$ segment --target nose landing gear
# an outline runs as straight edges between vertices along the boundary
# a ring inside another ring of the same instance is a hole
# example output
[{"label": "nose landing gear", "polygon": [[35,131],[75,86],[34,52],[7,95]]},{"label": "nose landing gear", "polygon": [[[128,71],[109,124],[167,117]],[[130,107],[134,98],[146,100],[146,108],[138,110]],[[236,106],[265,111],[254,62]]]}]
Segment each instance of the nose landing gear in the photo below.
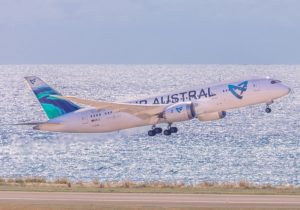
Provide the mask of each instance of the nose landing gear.
[{"label": "nose landing gear", "polygon": [[268,105],[265,110],[266,113],[271,113],[272,110],[271,109]]},{"label": "nose landing gear", "polygon": [[272,109],[271,110],[270,105],[274,102],[272,101],[268,102],[266,105],[265,112],[267,113],[271,113]]}]

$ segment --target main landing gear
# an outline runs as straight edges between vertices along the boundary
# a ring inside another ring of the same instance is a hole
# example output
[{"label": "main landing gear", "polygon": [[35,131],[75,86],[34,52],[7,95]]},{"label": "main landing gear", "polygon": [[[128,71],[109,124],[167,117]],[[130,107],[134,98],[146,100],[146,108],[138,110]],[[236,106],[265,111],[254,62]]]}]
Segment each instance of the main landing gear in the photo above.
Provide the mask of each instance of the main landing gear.
[{"label": "main landing gear", "polygon": [[[178,132],[178,128],[176,127],[171,127],[171,123],[169,124],[168,125],[167,129],[163,131],[164,135],[168,136],[172,134],[172,133],[176,133]],[[151,136],[155,136],[157,134],[161,134],[162,132],[162,128],[158,127],[157,127],[154,125],[153,125],[151,130],[148,131],[148,135]]]},{"label": "main landing gear", "polygon": [[151,136],[156,136],[154,135],[158,134],[162,133],[162,128],[158,127],[157,127],[154,125],[153,125],[151,130],[148,131],[148,135]]},{"label": "main landing gear", "polygon": [[172,124],[170,124],[172,123],[168,124],[168,128],[165,130],[164,131],[164,135],[168,136],[172,134],[173,133],[177,133],[178,132],[178,128],[176,127],[171,127]]}]

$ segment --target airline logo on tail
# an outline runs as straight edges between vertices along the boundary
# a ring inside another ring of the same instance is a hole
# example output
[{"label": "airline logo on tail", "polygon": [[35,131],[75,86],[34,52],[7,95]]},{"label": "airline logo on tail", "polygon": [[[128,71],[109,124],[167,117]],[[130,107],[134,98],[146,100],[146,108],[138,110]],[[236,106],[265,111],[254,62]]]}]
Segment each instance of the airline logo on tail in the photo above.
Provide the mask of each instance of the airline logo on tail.
[{"label": "airline logo on tail", "polygon": [[236,98],[241,99],[243,98],[242,94],[247,90],[248,81],[245,81],[237,85],[235,85],[229,84],[228,86],[229,90]]},{"label": "airline logo on tail", "polygon": [[30,79],[30,81],[29,79],[30,83],[34,85],[36,81],[35,77],[34,79]]}]

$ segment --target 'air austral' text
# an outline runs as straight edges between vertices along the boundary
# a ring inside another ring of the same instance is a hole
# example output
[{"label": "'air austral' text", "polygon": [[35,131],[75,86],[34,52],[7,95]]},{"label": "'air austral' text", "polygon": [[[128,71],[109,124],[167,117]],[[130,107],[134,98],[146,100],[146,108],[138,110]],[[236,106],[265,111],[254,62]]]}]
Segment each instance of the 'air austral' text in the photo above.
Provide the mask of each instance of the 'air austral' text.
[{"label": "'air austral' text", "polygon": [[168,95],[152,98],[147,99],[143,100],[136,101],[137,104],[165,104],[181,102],[188,101],[198,100],[204,97],[204,98],[216,96],[211,90],[211,88],[207,88],[207,89],[194,90],[182,92],[174,94]]}]

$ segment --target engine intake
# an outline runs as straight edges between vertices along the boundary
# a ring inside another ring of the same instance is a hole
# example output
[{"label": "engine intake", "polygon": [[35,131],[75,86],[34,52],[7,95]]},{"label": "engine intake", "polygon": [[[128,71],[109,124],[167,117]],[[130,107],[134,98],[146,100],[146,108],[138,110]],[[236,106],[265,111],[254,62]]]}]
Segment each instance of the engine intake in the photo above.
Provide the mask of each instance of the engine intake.
[{"label": "engine intake", "polygon": [[178,103],[171,105],[168,107],[166,109],[162,114],[162,118],[167,122],[170,123],[184,121],[189,120],[195,117],[196,115],[194,105],[192,102],[181,102],[183,103]]}]

